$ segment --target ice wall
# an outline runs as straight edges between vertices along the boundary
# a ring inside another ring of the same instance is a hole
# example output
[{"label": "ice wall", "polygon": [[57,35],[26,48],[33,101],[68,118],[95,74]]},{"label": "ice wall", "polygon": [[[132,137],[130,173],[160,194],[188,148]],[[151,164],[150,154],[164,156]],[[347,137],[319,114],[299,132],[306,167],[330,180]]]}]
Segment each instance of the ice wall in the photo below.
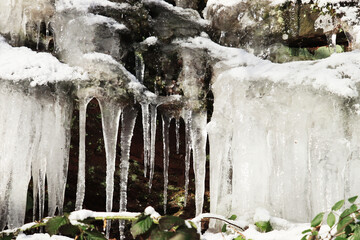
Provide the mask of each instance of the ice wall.
[{"label": "ice wall", "polygon": [[0,183],[1,229],[6,225],[10,228],[22,225],[24,220],[28,187],[31,175],[33,179],[34,199],[39,199],[39,203],[34,210],[34,217],[43,218],[45,191],[45,177],[47,182],[48,196],[48,211],[50,216],[54,215],[56,211],[62,213],[67,173],[71,112],[72,104],[66,96],[59,91],[55,96],[46,91],[31,89],[23,90],[13,85],[2,82],[0,86],[1,91],[0,100],[1,119],[0,130],[2,141],[0,153],[1,176]]},{"label": "ice wall", "polygon": [[226,70],[226,64],[218,64],[212,87],[214,95],[214,113],[208,126],[211,162],[210,170],[211,212],[225,215],[238,214],[251,216],[257,207],[264,207],[272,211],[274,215],[297,221],[309,221],[317,213],[328,209],[338,200],[357,194],[359,178],[354,172],[359,163],[358,150],[359,109],[358,89],[359,77],[358,53],[336,54],[326,60],[311,62],[303,62],[287,64],[274,64],[266,61],[250,62],[246,53],[241,58],[248,62],[239,67]]}]

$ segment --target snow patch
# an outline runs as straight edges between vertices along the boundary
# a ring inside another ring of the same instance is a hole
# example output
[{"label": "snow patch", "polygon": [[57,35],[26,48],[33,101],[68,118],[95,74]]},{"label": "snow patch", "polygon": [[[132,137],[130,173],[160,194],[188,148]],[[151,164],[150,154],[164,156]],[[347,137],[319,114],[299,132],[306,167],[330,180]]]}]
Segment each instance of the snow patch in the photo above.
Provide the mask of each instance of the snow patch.
[{"label": "snow patch", "polygon": [[3,37],[0,37],[0,78],[4,80],[19,81],[29,79],[32,86],[45,84],[49,82],[68,81],[75,80],[83,80],[87,79],[87,75],[82,69],[75,67],[71,67],[61,62],[49,53],[38,53],[26,47],[12,47],[6,43]]},{"label": "snow patch", "polygon": [[55,6],[56,6],[56,10],[59,12],[69,9],[75,9],[78,11],[83,12],[87,12],[89,8],[99,6],[106,7],[110,7],[118,9],[131,7],[129,4],[125,3],[118,4],[107,0],[57,0]]}]

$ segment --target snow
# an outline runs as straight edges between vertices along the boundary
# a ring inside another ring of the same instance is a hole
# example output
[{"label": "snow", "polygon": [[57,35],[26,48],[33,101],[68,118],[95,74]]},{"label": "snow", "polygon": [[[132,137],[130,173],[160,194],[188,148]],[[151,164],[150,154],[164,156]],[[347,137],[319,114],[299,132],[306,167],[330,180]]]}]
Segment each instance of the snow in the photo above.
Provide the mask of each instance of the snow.
[{"label": "snow", "polygon": [[206,20],[200,17],[199,13],[195,10],[187,8],[186,9],[179,7],[174,6],[167,2],[163,0],[143,0],[143,3],[148,4],[153,4],[160,5],[163,7],[164,7],[170,11],[172,11],[189,19],[197,23],[198,24],[205,26],[209,25],[209,22]]},{"label": "snow", "polygon": [[109,64],[118,65],[120,64],[113,58],[110,55],[96,52],[91,52],[83,55],[83,58],[91,61],[98,62],[105,62]]},{"label": "snow", "polygon": [[126,26],[123,24],[118,23],[118,22],[111,18],[99,15],[89,14],[88,15],[78,18],[83,21],[86,25],[103,24],[107,24],[108,26],[113,28],[117,30],[128,30]]},{"label": "snow", "polygon": [[46,234],[41,233],[37,233],[32,235],[26,235],[22,233],[23,234],[19,234],[16,239],[19,240],[70,240],[73,238],[69,238],[64,236],[54,235],[50,236],[49,234],[45,233]]},{"label": "snow", "polygon": [[203,213],[199,215],[192,219],[191,220],[193,223],[198,224],[199,224],[202,219],[205,218],[215,219],[222,220],[221,222],[223,223],[227,222],[239,227],[244,228],[248,225],[248,222],[239,218],[241,220],[230,220],[221,215],[210,213]]},{"label": "snow", "polygon": [[122,3],[120,4],[116,3],[106,0],[57,0],[56,3],[56,10],[59,12],[64,11],[68,9],[75,9],[78,11],[83,12],[87,12],[89,8],[98,6],[109,7],[118,9],[122,8],[126,8],[130,7],[130,5],[126,3]]},{"label": "snow", "polygon": [[10,80],[15,82],[25,80],[29,80],[32,86],[45,84],[49,82],[69,81],[76,80],[83,80],[87,79],[87,74],[83,72],[80,68],[71,67],[61,62],[49,53],[37,53],[26,47],[12,47],[6,43],[4,38],[0,35],[0,78],[4,80]]},{"label": "snow", "polygon": [[[207,6],[214,5],[233,6],[238,4],[242,2],[247,2],[251,0],[210,0],[208,1],[207,2]],[[341,2],[351,2],[354,0],[317,0],[316,3],[319,6],[325,6],[329,3],[334,4]],[[297,1],[295,0],[270,0],[270,4],[274,6],[283,4],[287,2],[291,2],[293,3]],[[309,3],[312,1],[308,0],[303,0],[300,2],[305,3]]]},{"label": "snow", "polygon": [[76,225],[81,224],[78,222],[89,218],[100,218],[115,217],[134,218],[140,215],[142,213],[126,212],[95,212],[90,210],[82,209],[84,210],[80,210],[72,212],[71,213],[69,217],[69,219],[72,224]]},{"label": "snow", "polygon": [[[325,91],[344,97],[354,97],[358,96],[358,91],[356,85],[360,80],[360,72],[359,63],[360,51],[356,51],[343,53],[335,54],[326,59],[314,61],[303,61],[278,64],[266,60],[262,60],[243,50],[239,49],[220,46],[209,39],[204,37],[198,37],[185,40],[177,40],[173,42],[179,44],[183,47],[192,48],[204,48],[208,50],[213,58],[222,60],[214,67],[219,69],[222,77],[227,76],[231,76],[241,81],[247,81],[251,79],[254,81],[264,81],[268,80],[277,83],[281,83],[288,84],[289,87],[298,86],[310,86],[315,89]],[[230,69],[225,72],[224,69]]]},{"label": "snow", "polygon": [[149,46],[155,45],[157,43],[158,39],[157,37],[153,36],[147,38],[141,43]]},{"label": "snow", "polygon": [[217,4],[215,5],[232,6],[233,6],[238,4],[242,2],[246,2],[248,0],[208,0],[207,2],[207,6],[213,5]]},{"label": "snow", "polygon": [[270,214],[266,209],[262,208],[257,208],[255,211],[254,220],[255,224],[257,222],[264,221],[266,222],[270,220]]}]

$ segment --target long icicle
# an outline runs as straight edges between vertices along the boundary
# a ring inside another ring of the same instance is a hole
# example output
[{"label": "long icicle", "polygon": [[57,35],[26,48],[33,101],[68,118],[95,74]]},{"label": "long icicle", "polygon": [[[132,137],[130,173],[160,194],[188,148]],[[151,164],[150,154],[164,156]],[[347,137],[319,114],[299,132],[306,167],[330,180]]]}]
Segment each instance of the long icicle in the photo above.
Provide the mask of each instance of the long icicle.
[{"label": "long icicle", "polygon": [[157,118],[157,105],[150,105],[150,109],[151,127],[151,136],[150,155],[150,161],[149,165],[150,165],[149,184],[149,191],[151,191],[152,186],[152,182],[154,173],[155,161],[155,150],[156,136]]},{"label": "long icicle", "polygon": [[172,120],[167,117],[168,116],[162,115],[162,124],[163,144],[163,165],[164,185],[164,197],[163,201],[164,213],[165,215],[167,211],[167,202],[168,182],[168,178],[169,158],[169,134],[170,120]]},{"label": "long icicle", "polygon": [[147,175],[147,170],[149,162],[150,141],[150,137],[149,132],[150,128],[149,123],[149,103],[141,103],[142,113],[142,117],[143,133],[144,151],[144,174],[145,178]]},{"label": "long icicle", "polygon": [[[121,212],[127,210],[127,189],[128,179],[129,163],[130,153],[131,141],[138,111],[134,107],[129,105],[124,110],[122,115],[121,134],[121,151],[120,174],[120,204],[119,211]],[[125,221],[120,219],[119,223],[120,239],[125,239],[124,231],[125,225]]]},{"label": "long icicle", "polygon": [[196,212],[196,216],[200,215],[202,212],[204,200],[205,187],[206,167],[206,149],[207,133],[206,129],[207,121],[207,114],[205,110],[201,112],[195,112],[190,115],[192,120],[190,128],[191,134],[193,154],[193,166],[195,177],[195,198]]},{"label": "long icicle", "polygon": [[191,119],[192,112],[193,111],[189,110],[185,112],[184,121],[185,119],[185,142],[186,146],[185,161],[185,199],[184,206],[188,205],[187,204],[188,195],[189,185],[189,181],[190,163],[191,159],[192,141],[191,137],[192,121],[192,117]]},{"label": "long icicle", "polygon": [[83,203],[85,195],[85,171],[86,149],[86,111],[88,103],[91,101],[92,97],[85,97],[80,99],[79,100],[79,156],[78,171],[77,190],[76,199],[75,210],[81,210],[83,206]]},{"label": "long icicle", "polygon": [[179,154],[180,140],[180,133],[179,135],[180,129],[180,119],[178,118],[177,117],[175,121],[176,127],[176,154]]},{"label": "long icicle", "polygon": [[[117,140],[119,124],[119,119],[122,111],[122,107],[114,100],[105,98],[103,99],[98,99],[102,115],[102,123],[106,155],[106,211],[108,212],[112,211],[113,202],[114,180],[115,165]],[[109,238],[109,233],[111,226],[111,222],[109,220],[106,227],[106,237]]]},{"label": "long icicle", "polygon": [[[43,110],[43,106],[40,106],[37,112],[37,119],[36,121],[40,124],[35,124],[34,129],[34,141],[33,154],[31,154],[32,158],[32,167],[33,189],[33,222],[37,219],[42,219],[44,210],[45,200],[45,188],[46,166],[46,159],[37,155],[39,155],[39,148],[41,137],[37,132],[41,132],[41,127],[44,126],[43,122],[44,114]],[[38,218],[36,218],[36,213],[38,210]],[[38,198],[38,201],[35,199]]]}]

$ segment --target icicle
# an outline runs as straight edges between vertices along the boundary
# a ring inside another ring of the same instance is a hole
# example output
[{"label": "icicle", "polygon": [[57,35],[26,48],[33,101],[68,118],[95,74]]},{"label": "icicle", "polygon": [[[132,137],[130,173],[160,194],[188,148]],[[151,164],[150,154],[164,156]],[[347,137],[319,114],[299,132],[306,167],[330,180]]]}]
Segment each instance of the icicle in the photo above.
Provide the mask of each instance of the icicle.
[{"label": "icicle", "polygon": [[191,117],[192,113],[191,111],[187,111],[186,113],[185,111],[184,121],[185,119],[185,143],[186,147],[185,158],[185,199],[184,206],[188,205],[187,204],[188,195],[189,183],[189,173],[190,169],[191,153],[192,147],[191,142],[192,144],[191,133],[191,129],[192,121]]},{"label": "icicle", "polygon": [[[53,214],[53,209],[59,208],[59,213],[61,212],[63,196],[60,193],[64,192],[66,175],[64,173],[65,167],[67,173],[68,147],[68,133],[71,117],[71,105],[67,100],[60,97],[50,97],[44,92],[33,98],[31,94],[26,95],[21,91],[17,92],[17,89],[8,90],[0,86],[1,90],[0,103],[0,136],[4,140],[0,146],[0,192],[0,228],[3,229],[6,225],[10,228],[17,227],[23,224],[25,215],[27,191],[31,175],[33,173],[34,199],[35,203],[39,198],[38,208],[39,216],[42,217],[44,211],[45,181],[45,174],[48,179],[49,211],[49,215]],[[10,108],[7,106],[14,106]]]},{"label": "icicle", "polygon": [[202,213],[204,199],[205,187],[206,165],[206,147],[207,133],[206,129],[207,121],[207,113],[205,110],[204,112],[194,113],[193,114],[189,113],[190,117],[191,141],[193,152],[193,165],[195,176],[195,194],[196,216]]},{"label": "icicle", "polygon": [[162,123],[163,143],[163,164],[164,184],[164,198],[163,202],[164,206],[164,214],[166,214],[167,199],[168,181],[168,177],[169,157],[169,134],[170,120],[167,116],[163,115],[162,116]]},{"label": "icicle", "polygon": [[149,181],[149,191],[151,190],[152,186],[152,182],[154,173],[155,161],[155,150],[156,136],[157,118],[157,105],[150,105],[151,131],[151,136],[150,155],[150,160],[149,164],[150,168]]},{"label": "icicle", "polygon": [[150,137],[149,132],[150,128],[149,123],[149,103],[141,103],[142,113],[142,117],[143,133],[144,151],[144,174],[145,178],[147,175],[147,169],[149,162],[150,141]]},{"label": "icicle", "polygon": [[[132,106],[127,106],[124,110],[122,115],[121,136],[121,152],[120,175],[120,204],[119,211],[127,211],[127,188],[128,178],[129,162],[131,142],[132,137],[138,111]],[[125,239],[124,231],[125,225],[125,221],[119,221],[120,239]]]},{"label": "icicle", "polygon": [[75,210],[81,210],[82,208],[85,195],[85,169],[86,149],[86,143],[85,139],[86,133],[86,111],[88,103],[91,101],[92,97],[84,97],[79,99],[79,159],[77,190],[75,208]]},{"label": "icicle", "polygon": [[41,20],[38,24],[37,29],[37,41],[36,50],[39,50],[40,34],[42,33],[40,33],[41,29]]},{"label": "icicle", "polygon": [[48,216],[54,216],[57,209],[60,216],[63,212],[63,206],[66,186],[69,158],[70,142],[71,134],[70,134],[72,114],[72,102],[65,94],[63,97],[61,92],[57,91],[57,97],[55,100],[54,105],[50,107],[52,121],[50,121],[50,128],[42,131],[52,129],[53,133],[48,135],[47,141],[51,143],[51,145],[43,144],[49,149],[49,153],[47,157],[47,164],[46,169],[48,192]]},{"label": "icicle", "polygon": [[336,37],[337,37],[336,33],[333,33],[331,37],[331,43],[334,50],[334,53],[336,53]]},{"label": "icicle", "polygon": [[49,36],[49,26],[48,28],[49,23],[47,23],[46,26],[46,38],[50,37]]},{"label": "icicle", "polygon": [[[106,211],[108,212],[112,211],[113,202],[114,180],[115,164],[116,154],[116,150],[117,138],[118,134],[119,120],[121,113],[122,109],[116,101],[112,99],[103,98],[105,99],[98,99],[102,115],[102,122],[103,132],[106,154],[106,207]],[[109,220],[107,223],[106,234],[107,238],[109,238],[109,231],[111,227],[111,223]]]},{"label": "icicle", "polygon": [[135,63],[136,71],[136,76],[140,83],[143,83],[144,80],[145,66],[143,58],[143,56],[138,52],[135,53],[136,59]]},{"label": "icicle", "polygon": [[[32,167],[33,189],[33,221],[44,218],[43,217],[45,201],[45,188],[46,166],[46,157],[42,153],[42,152],[39,148],[41,137],[41,135],[34,136],[36,145],[34,148],[34,155],[30,155],[35,157],[32,158]],[[45,106],[41,106],[38,112],[39,119],[36,119],[40,125],[35,127],[37,132],[42,132],[40,128],[44,128],[47,124],[45,115],[43,110]],[[36,218],[36,212],[38,209],[38,218]],[[38,198],[38,203],[36,199],[36,198]]]},{"label": "icicle", "polygon": [[[31,160],[28,156],[32,147],[32,136],[34,132],[31,126],[28,126],[29,122],[33,124],[34,114],[34,104],[31,104],[31,100],[18,94],[18,96],[15,95],[11,96],[11,102],[4,101],[17,109],[3,112],[4,113],[14,114],[14,116],[8,115],[5,116],[5,126],[0,125],[0,130],[3,134],[2,139],[5,140],[1,143],[5,146],[0,154],[0,164],[4,170],[3,174],[8,175],[0,177],[6,182],[0,181],[0,185],[5,184],[5,194],[0,190],[0,205],[1,203],[0,215],[5,214],[1,219],[0,226],[2,229],[5,225],[5,221],[10,229],[23,224],[25,215],[27,189],[31,174]],[[5,210],[3,204],[1,201],[2,195],[5,195]]]},{"label": "icicle", "polygon": [[176,125],[176,154],[179,154],[180,138],[180,133],[179,135],[180,129],[180,119],[178,118],[176,118],[176,123],[175,121]]}]

